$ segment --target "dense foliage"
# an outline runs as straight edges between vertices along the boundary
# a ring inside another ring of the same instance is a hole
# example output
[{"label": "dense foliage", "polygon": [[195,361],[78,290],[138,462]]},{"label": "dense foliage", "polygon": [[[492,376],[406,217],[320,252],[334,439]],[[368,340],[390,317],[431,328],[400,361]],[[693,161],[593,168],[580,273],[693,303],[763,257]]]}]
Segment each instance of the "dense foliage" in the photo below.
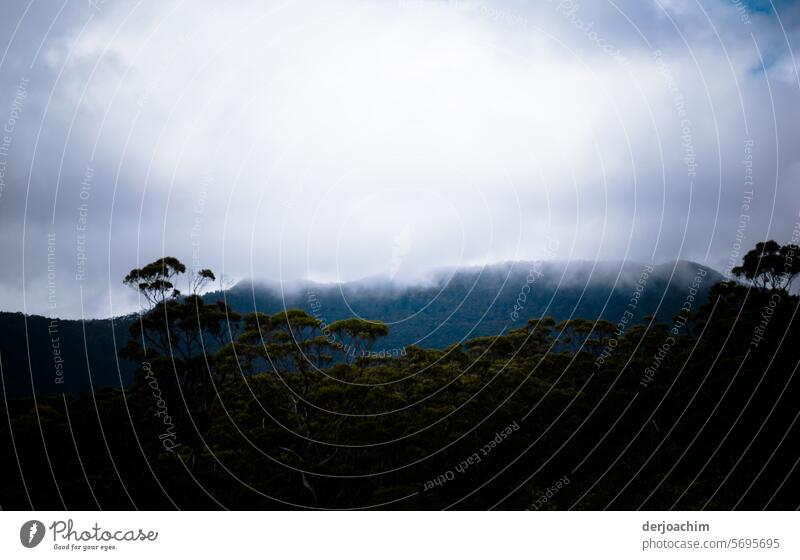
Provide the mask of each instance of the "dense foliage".
[{"label": "dense foliage", "polygon": [[498,336],[480,337],[437,350],[411,346],[396,352],[374,350],[389,331],[384,324],[352,318],[325,324],[302,309],[240,315],[220,301],[211,302],[196,293],[182,298],[161,274],[180,269],[170,260],[168,269],[156,266],[128,276],[138,289],[149,290],[151,306],[133,325],[125,355],[137,363],[135,382],[129,389],[6,401],[0,433],[3,480],[0,503],[3,508],[93,509],[166,508],[467,508],[542,509],[798,508],[798,419],[800,396],[797,297],[778,287],[717,282],[704,303],[695,298],[691,283],[685,286],[685,306],[669,323],[631,321],[623,312],[617,321],[533,319]]}]

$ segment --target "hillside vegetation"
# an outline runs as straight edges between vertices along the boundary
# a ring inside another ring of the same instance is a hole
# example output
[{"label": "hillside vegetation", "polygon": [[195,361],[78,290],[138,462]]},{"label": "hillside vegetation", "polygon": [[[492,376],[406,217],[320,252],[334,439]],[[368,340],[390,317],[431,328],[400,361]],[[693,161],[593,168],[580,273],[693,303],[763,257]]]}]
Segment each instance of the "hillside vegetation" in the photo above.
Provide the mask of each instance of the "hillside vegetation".
[{"label": "hillside vegetation", "polygon": [[643,296],[630,295],[629,306],[614,321],[533,317],[497,336],[477,337],[441,348],[406,347],[398,356],[374,350],[392,330],[382,323],[350,318],[325,324],[302,309],[241,315],[224,303],[193,294],[177,297],[173,284],[186,268],[176,259],[164,259],[131,273],[126,280],[150,298],[153,307],[134,322],[123,356],[137,364],[134,383],[126,390],[108,389],[89,394],[9,400],[4,411],[11,421],[2,425],[3,508],[91,509],[168,508],[414,508],[594,509],[797,508],[798,448],[798,297],[790,294],[791,284],[763,285],[721,282],[712,285],[707,299],[698,297],[698,286],[707,273],[697,271],[683,287],[683,304],[669,321],[637,323],[633,311]]}]

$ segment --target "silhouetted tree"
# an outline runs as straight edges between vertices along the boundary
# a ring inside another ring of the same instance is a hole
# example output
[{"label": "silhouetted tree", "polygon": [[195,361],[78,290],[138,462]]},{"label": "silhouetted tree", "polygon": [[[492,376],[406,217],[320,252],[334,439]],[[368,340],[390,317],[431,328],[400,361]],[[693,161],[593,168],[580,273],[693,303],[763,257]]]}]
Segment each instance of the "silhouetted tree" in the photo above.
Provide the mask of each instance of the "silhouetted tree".
[{"label": "silhouetted tree", "polygon": [[174,284],[176,278],[186,270],[186,266],[174,257],[163,257],[141,268],[131,270],[129,274],[124,278],[123,283],[135,289],[144,297],[151,307],[164,302],[169,299],[177,297],[180,293]]},{"label": "silhouetted tree", "polygon": [[752,283],[756,288],[768,290],[784,290],[789,291],[794,278],[800,273],[800,246],[789,244],[782,246],[772,240],[768,241],[756,243],[756,247],[745,254],[741,265],[731,269],[732,273],[738,277],[743,278]]},{"label": "silhouetted tree", "polygon": [[182,423],[182,432],[192,451],[192,464],[203,447],[203,434],[209,427],[220,387],[235,370],[231,365],[230,353],[224,351],[238,332],[240,316],[221,301],[207,305],[198,292],[205,283],[214,279],[213,271],[206,269],[196,272],[189,281],[192,294],[182,298],[176,284],[180,275],[186,272],[186,266],[175,257],[164,257],[139,269],[132,270],[124,279],[124,283],[137,289],[151,305],[130,327],[131,340],[122,353],[142,364],[149,363],[148,367],[140,366],[137,372],[137,385],[146,392],[155,375],[160,397],[170,405],[171,418]]}]

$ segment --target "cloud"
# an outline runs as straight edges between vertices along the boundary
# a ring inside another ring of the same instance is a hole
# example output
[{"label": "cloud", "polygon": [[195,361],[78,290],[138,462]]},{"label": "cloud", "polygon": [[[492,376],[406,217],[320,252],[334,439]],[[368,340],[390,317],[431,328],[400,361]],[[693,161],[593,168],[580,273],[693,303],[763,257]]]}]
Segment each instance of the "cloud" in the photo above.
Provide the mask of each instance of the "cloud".
[{"label": "cloud", "polygon": [[[779,3],[776,11],[720,1],[703,6],[679,0],[609,4],[552,0],[537,4],[430,1],[258,2],[225,5],[215,2],[168,2],[146,5],[111,1],[65,5],[2,6],[0,34],[9,46],[0,68],[0,125],[7,122],[21,79],[30,80],[13,133],[0,203],[5,268],[0,272],[0,308],[69,316],[105,316],[133,310],[136,300],[120,283],[130,268],[166,254],[235,278],[346,280],[385,275],[407,283],[438,267],[534,258],[557,238],[560,259],[694,260],[723,269],[733,248],[748,186],[744,161],[751,145],[754,196],[749,207],[745,246],[767,237],[787,239],[799,212],[795,188],[798,164],[798,80],[790,45],[797,41],[797,6]],[[48,278],[48,234],[55,234],[56,279]],[[58,306],[48,309],[48,282],[55,281]]]}]

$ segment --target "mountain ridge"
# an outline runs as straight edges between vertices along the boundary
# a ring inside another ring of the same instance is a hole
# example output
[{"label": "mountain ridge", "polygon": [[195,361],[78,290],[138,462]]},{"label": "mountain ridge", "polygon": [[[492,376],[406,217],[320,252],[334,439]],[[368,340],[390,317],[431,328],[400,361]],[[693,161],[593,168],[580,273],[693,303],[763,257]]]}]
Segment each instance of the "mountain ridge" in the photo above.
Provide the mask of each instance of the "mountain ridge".
[{"label": "mountain ridge", "polygon": [[[724,279],[720,273],[693,261],[674,261],[653,265],[632,261],[511,261],[483,267],[459,268],[429,284],[391,285],[360,281],[345,283],[295,283],[282,292],[279,285],[261,281],[245,280],[224,291],[203,294],[207,302],[222,298],[233,310],[242,313],[257,311],[272,314],[287,308],[302,309],[325,324],[354,316],[386,323],[390,334],[375,345],[375,351],[402,349],[414,344],[423,347],[445,347],[474,337],[495,335],[524,325],[530,318],[549,315],[558,321],[569,318],[602,319],[617,323],[644,271],[648,273],[632,321],[640,322],[649,314],[667,323],[682,305],[697,269],[706,271],[696,297],[703,301],[712,284]],[[0,311],[0,355],[5,391],[10,397],[37,394],[73,393],[106,387],[124,387],[132,382],[135,364],[118,357],[117,351],[130,340],[128,328],[138,315],[84,321],[57,319],[56,332],[52,332],[51,318]],[[62,381],[58,383],[55,349],[61,358]]]}]

